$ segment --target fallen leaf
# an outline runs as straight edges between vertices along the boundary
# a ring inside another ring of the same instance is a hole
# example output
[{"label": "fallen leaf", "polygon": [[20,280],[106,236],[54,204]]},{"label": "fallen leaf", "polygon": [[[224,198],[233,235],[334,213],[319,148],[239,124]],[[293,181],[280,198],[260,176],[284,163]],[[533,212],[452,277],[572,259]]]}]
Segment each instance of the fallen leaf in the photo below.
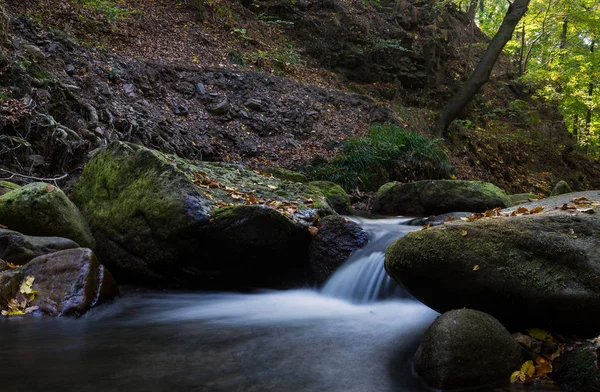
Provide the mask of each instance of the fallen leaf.
[{"label": "fallen leaf", "polygon": [[532,214],[534,214],[539,213],[543,211],[544,207],[540,205],[541,206],[538,206],[528,211]]},{"label": "fallen leaf", "polygon": [[466,235],[467,237],[467,233],[468,234],[466,230],[464,230],[461,232],[461,236],[465,237]]},{"label": "fallen leaf", "polygon": [[477,271],[481,268],[480,267],[479,265],[475,265],[473,268],[473,271]]},{"label": "fallen leaf", "polygon": [[47,184],[45,190],[48,194],[49,193],[53,192],[56,188],[55,186],[51,184]]},{"label": "fallen leaf", "polygon": [[317,227],[313,226],[309,226],[308,229],[309,233],[314,236],[318,234],[319,230]]}]

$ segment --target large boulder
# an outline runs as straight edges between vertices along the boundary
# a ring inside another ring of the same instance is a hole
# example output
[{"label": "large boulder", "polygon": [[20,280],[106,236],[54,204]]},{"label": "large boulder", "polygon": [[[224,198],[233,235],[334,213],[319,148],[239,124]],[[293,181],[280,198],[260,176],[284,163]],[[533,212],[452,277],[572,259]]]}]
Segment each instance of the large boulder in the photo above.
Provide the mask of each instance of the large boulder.
[{"label": "large boulder", "polygon": [[394,182],[385,184],[378,189],[372,211],[382,214],[427,216],[459,211],[480,212],[498,207],[505,208],[512,205],[510,199],[501,189],[490,183],[477,181],[441,180],[426,180],[409,183]]},{"label": "large boulder", "polygon": [[341,214],[346,214],[350,212],[350,208],[351,202],[350,198],[343,188],[336,184],[332,182],[326,181],[313,181],[308,184],[321,190],[325,196],[330,206],[337,212]]},{"label": "large boulder", "polygon": [[37,182],[39,183],[31,183],[0,196],[0,223],[10,229],[32,236],[53,236],[67,238],[76,242],[83,247],[95,248],[95,241],[85,220],[78,209],[69,199],[62,190],[51,184]]},{"label": "large boulder", "polygon": [[311,242],[309,251],[311,268],[314,280],[319,284],[324,283],[333,272],[346,261],[352,252],[366,245],[368,241],[368,235],[358,224],[338,215],[331,215],[320,220],[318,227],[318,231]]},{"label": "large boulder", "polygon": [[597,335],[600,330],[600,316],[597,311],[600,307],[600,215],[568,210],[553,209],[538,214],[509,217],[484,218],[470,222],[456,221],[425,230],[411,232],[388,248],[385,264],[387,272],[411,292],[419,300],[439,312],[465,307],[484,311],[499,319],[504,325],[517,328],[537,327]]},{"label": "large boulder", "polygon": [[57,237],[43,237],[27,236],[11,230],[0,229],[0,259],[16,265],[22,265],[28,262],[35,257],[46,254],[53,253],[57,251],[79,247],[79,245],[73,241],[68,239]]},{"label": "large boulder", "polygon": [[28,305],[37,306],[42,313],[53,316],[79,316],[97,304],[115,297],[118,293],[116,283],[110,274],[98,261],[90,249],[84,248],[79,248],[59,251],[54,253],[37,257],[21,268],[0,272],[0,307],[5,308],[7,302],[12,298],[16,298],[19,294],[19,288],[28,275],[34,277],[32,288],[36,291],[35,297]]},{"label": "large boulder", "polygon": [[452,389],[476,387],[497,384],[507,384],[513,371],[518,370],[523,362],[523,350],[499,321],[487,314],[479,311],[468,309],[461,309],[447,312],[438,317],[425,333],[420,346],[415,355],[415,369],[428,385],[437,389]]},{"label": "large boulder", "polygon": [[322,193],[315,188],[262,175],[238,165],[190,161],[132,144],[115,142],[97,152],[87,165],[73,191],[73,198],[89,221],[98,243],[98,254],[118,281],[149,285],[230,288],[272,285],[290,279],[300,281],[308,277],[308,247],[310,235],[307,229],[319,213],[324,215],[333,213]]}]

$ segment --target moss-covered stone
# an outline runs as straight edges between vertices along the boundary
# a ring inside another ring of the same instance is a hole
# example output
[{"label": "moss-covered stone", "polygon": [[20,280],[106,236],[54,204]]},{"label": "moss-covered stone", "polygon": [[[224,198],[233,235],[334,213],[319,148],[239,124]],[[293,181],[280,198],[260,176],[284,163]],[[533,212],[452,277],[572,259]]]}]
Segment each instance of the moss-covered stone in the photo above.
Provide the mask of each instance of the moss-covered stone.
[{"label": "moss-covered stone", "polygon": [[0,196],[13,190],[21,188],[20,187],[20,186],[11,182],[5,181],[0,181]]},{"label": "moss-covered stone", "polygon": [[554,187],[552,191],[550,196],[556,196],[564,194],[571,193],[572,191],[570,187],[566,181],[562,180],[561,179]]},{"label": "moss-covered stone", "polygon": [[[429,229],[411,233],[395,242],[387,251],[385,266],[389,274],[408,289],[417,298],[427,305],[440,312],[466,307],[487,312],[508,326],[527,328],[531,325],[570,332],[595,333],[600,329],[600,318],[594,310],[600,306],[600,286],[596,283],[600,272],[600,219],[598,215],[551,210],[540,214],[503,218],[483,219],[472,222],[453,222]],[[528,309],[524,313],[518,309]]]},{"label": "moss-covered stone", "polygon": [[436,389],[455,389],[507,384],[513,371],[520,368],[523,361],[523,353],[519,345],[499,321],[485,313],[469,309],[459,309],[450,311],[439,316],[424,334],[421,344],[415,355],[415,369],[428,384]]},{"label": "moss-covered stone", "polygon": [[553,363],[553,371],[549,376],[560,385],[563,390],[567,390],[593,392],[600,392],[600,371],[598,368],[598,349],[593,343],[585,342],[584,343],[567,349]]},{"label": "moss-covered stone", "polygon": [[80,245],[91,248],[95,248],[95,241],[85,220],[78,209],[60,189],[49,184],[39,182],[29,184],[9,192],[0,197],[0,223],[11,229],[27,235],[40,236],[51,236],[67,238],[76,242]]},{"label": "moss-covered stone", "polygon": [[538,195],[531,193],[522,193],[520,194],[507,195],[510,199],[513,206],[530,202],[538,199]]},{"label": "moss-covered stone", "polygon": [[480,212],[498,207],[505,208],[513,204],[504,191],[490,183],[477,181],[441,180],[426,180],[410,183],[400,183],[396,182],[385,184],[378,190],[373,208],[373,212],[388,214],[413,215],[433,215],[459,211]]},{"label": "moss-covered stone", "polygon": [[[100,256],[118,280],[138,283],[195,286],[252,285],[270,274],[274,276],[286,272],[286,268],[307,259],[308,240],[306,228],[320,212],[328,214],[331,210],[324,195],[316,188],[259,174],[240,166],[233,164],[190,161],[132,144],[116,142],[97,152],[87,165],[73,191],[73,197],[89,221],[99,244],[98,249]],[[270,246],[276,240],[289,248]],[[250,244],[249,237],[256,241],[256,246]]]},{"label": "moss-covered stone", "polygon": [[317,188],[324,194],[329,205],[337,212],[341,214],[349,213],[351,203],[350,198],[343,188],[336,184],[332,182],[326,181],[313,181],[308,184]]},{"label": "moss-covered stone", "polygon": [[307,176],[301,173],[282,168],[270,168],[265,171],[266,173],[271,174],[275,177],[281,180],[286,181],[303,183],[307,183],[309,181]]}]

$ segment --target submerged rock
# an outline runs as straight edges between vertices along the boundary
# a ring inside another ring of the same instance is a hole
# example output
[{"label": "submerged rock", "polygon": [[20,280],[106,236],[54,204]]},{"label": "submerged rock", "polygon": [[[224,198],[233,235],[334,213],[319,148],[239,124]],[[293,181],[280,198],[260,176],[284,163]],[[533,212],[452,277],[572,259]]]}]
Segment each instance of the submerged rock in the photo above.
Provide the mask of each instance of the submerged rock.
[{"label": "submerged rock", "polygon": [[422,342],[415,355],[415,368],[419,375],[431,386],[437,389],[456,389],[508,383],[512,372],[520,368],[523,361],[523,352],[520,346],[498,320],[485,313],[469,309],[451,310],[439,316],[424,334]]},{"label": "submerged rock", "polygon": [[57,251],[79,247],[79,245],[73,241],[68,239],[57,237],[43,237],[27,236],[11,230],[0,229],[0,259],[16,265],[22,265],[28,262],[35,257],[46,254],[53,253]]},{"label": "submerged rock", "polygon": [[21,268],[0,272],[0,305],[3,310],[9,300],[16,297],[21,284],[27,276],[34,276],[34,281],[32,287],[36,292],[35,297],[29,305],[39,307],[39,311],[45,314],[55,316],[78,316],[83,314],[92,307],[104,301],[115,297],[118,293],[116,283],[110,274],[98,261],[90,249],[84,248],[79,248],[59,251],[54,253],[37,257]]},{"label": "submerged rock", "polygon": [[537,327],[597,335],[600,328],[600,316],[597,311],[600,306],[600,286],[598,282],[600,272],[600,213],[591,214],[574,211],[551,210],[540,214],[481,219],[471,222],[452,222],[425,230],[411,232],[388,248],[385,264],[387,272],[422,302],[439,312],[466,307],[486,312],[497,318],[505,325],[517,328]]},{"label": "submerged rock", "polygon": [[498,207],[505,208],[512,205],[510,199],[501,189],[490,183],[477,181],[441,180],[427,180],[410,183],[402,183],[394,182],[385,184],[378,190],[373,207],[373,212],[385,214],[409,215],[435,215],[458,211],[480,212]]},{"label": "submerged rock", "polygon": [[209,288],[271,286],[286,280],[303,281],[308,273],[308,245],[310,238],[307,228],[320,212],[325,215],[333,213],[322,193],[316,188],[261,175],[240,166],[232,164],[190,161],[132,144],[116,142],[97,152],[87,165],[73,191],[73,197],[90,223],[98,242],[98,252],[107,267],[119,281],[150,285],[177,285]]},{"label": "submerged rock", "polygon": [[39,183],[31,183],[0,196],[0,223],[11,229],[27,235],[38,236],[53,236],[67,238],[76,242],[81,246],[95,248],[95,241],[85,220],[78,209],[60,189],[51,184]]},{"label": "submerged rock", "polygon": [[324,283],[333,272],[346,261],[352,252],[366,245],[368,241],[367,233],[357,224],[341,216],[333,215],[325,217],[321,220],[318,226],[318,231],[311,242],[309,252],[311,269],[314,280],[318,283]]}]

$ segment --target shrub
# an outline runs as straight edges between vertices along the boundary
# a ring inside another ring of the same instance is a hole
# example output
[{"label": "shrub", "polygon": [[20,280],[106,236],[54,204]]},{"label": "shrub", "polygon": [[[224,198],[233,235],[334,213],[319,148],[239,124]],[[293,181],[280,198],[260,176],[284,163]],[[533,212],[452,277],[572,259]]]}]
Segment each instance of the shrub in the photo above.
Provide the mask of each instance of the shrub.
[{"label": "shrub", "polygon": [[346,141],[342,147],[341,154],[334,158],[328,163],[319,165],[309,170],[309,174],[315,178],[331,181],[340,185],[347,190],[359,187],[366,190],[375,190],[384,183],[395,180],[403,181],[436,178],[448,178],[454,170],[443,148],[441,139],[431,140],[421,135],[408,132],[394,125],[385,125],[376,125],[371,128],[369,136],[360,138],[353,138]]}]

